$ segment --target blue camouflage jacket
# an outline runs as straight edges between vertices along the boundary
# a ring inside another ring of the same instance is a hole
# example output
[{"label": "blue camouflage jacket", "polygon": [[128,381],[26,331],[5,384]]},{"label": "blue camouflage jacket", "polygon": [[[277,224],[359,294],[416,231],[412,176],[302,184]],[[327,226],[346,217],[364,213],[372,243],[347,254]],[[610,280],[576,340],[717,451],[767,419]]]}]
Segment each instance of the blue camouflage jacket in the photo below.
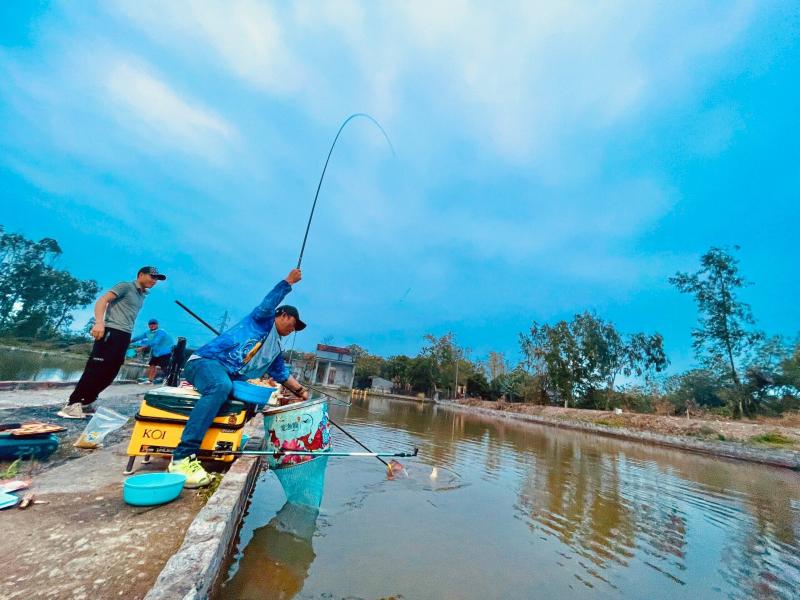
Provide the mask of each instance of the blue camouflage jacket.
[{"label": "blue camouflage jacket", "polygon": [[[248,361],[256,354],[262,354],[262,348],[269,337],[276,349],[269,355],[271,359],[265,371],[280,384],[286,381],[289,376],[278,341],[279,337],[274,330],[275,311],[283,299],[291,290],[291,285],[282,279],[264,298],[260,304],[245,318],[194,352],[195,355],[220,362],[233,378],[239,378],[258,375],[253,373],[246,373]],[[264,346],[263,350],[269,350]]]}]

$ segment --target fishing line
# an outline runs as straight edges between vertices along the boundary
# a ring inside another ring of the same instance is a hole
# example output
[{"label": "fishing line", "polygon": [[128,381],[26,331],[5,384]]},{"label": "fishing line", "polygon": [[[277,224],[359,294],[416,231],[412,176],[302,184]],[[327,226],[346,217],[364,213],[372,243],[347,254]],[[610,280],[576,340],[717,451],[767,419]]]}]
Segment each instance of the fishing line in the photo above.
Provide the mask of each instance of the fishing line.
[{"label": "fishing line", "polygon": [[349,116],[341,125],[333,141],[328,154],[319,180],[303,240],[298,260],[297,267],[299,269],[301,265],[310,228],[322,183],[332,154],[340,135],[348,123],[359,116],[367,119],[377,126],[384,136],[392,152],[393,156],[396,155],[393,146],[389,137],[381,125],[371,116],[365,113],[356,113]]},{"label": "fishing line", "polygon": [[[367,119],[373,123],[381,132],[386,140],[392,152],[392,156],[396,156],[394,148],[388,135],[378,121],[371,116],[365,113],[354,113],[344,120],[337,133],[330,148],[318,183],[303,240],[296,269],[300,269],[310,229],[319,195],[329,162],[336,144],[342,132],[347,124],[352,120],[358,117],[362,117]],[[297,334],[295,330],[289,355],[294,356],[294,350]]]}]

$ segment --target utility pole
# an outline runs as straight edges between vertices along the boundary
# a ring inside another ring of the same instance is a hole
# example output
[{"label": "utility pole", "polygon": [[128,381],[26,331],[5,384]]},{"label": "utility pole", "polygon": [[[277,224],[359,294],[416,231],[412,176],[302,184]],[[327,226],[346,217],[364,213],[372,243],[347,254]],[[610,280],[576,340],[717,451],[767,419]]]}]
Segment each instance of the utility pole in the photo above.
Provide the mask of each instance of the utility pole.
[{"label": "utility pole", "polygon": [[227,310],[226,309],[222,316],[219,324],[217,328],[218,329],[220,333],[224,332],[227,327],[227,325],[229,321],[229,314]]},{"label": "utility pole", "polygon": [[460,349],[456,345],[455,352],[455,381],[454,398],[458,398],[458,377],[459,359]]}]

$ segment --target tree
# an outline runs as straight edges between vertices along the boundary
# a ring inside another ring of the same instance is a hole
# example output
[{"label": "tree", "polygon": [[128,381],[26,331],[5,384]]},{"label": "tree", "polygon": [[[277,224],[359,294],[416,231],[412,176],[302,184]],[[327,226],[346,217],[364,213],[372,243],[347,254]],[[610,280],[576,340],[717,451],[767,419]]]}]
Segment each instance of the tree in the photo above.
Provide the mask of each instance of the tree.
[{"label": "tree", "polygon": [[797,361],[800,356],[800,344],[793,349],[782,336],[777,335],[766,339],[756,347],[752,359],[745,372],[744,387],[749,400],[754,404],[753,408],[763,412],[778,414],[785,410],[797,408],[800,397],[800,382],[797,377]]},{"label": "tree", "polygon": [[0,225],[0,332],[25,337],[43,337],[66,332],[74,319],[71,314],[76,308],[87,306],[99,293],[100,288],[94,280],[81,281],[66,271],[55,269],[54,264],[62,252],[55,239],[44,238],[37,242],[29,240],[18,234],[7,234]]},{"label": "tree", "polygon": [[694,369],[682,374],[669,377],[664,381],[664,389],[667,400],[674,406],[674,410],[680,413],[695,407],[718,407],[724,405],[724,401],[718,394],[720,387],[719,379],[715,373],[706,369]]},{"label": "tree", "polygon": [[403,355],[390,356],[387,361],[386,366],[386,378],[392,381],[397,388],[408,391],[412,388],[411,368],[413,360],[407,356]]},{"label": "tree", "polygon": [[369,387],[371,377],[382,376],[385,370],[386,360],[379,356],[370,354],[366,351],[358,347],[358,351],[355,360],[355,367],[354,386],[361,388]]},{"label": "tree", "polygon": [[[734,394],[730,394],[735,416],[742,416],[749,413],[751,409],[740,375],[739,366],[749,348],[763,337],[761,333],[751,329],[755,322],[749,305],[739,300],[736,295],[738,290],[750,285],[739,273],[739,261],[725,249],[713,247],[701,257],[701,268],[694,273],[677,273],[668,280],[682,293],[693,294],[699,313],[699,327],[692,329],[693,346],[700,361],[708,368],[719,370],[731,382]],[[739,250],[739,246],[734,246],[734,250]]]},{"label": "tree", "polygon": [[493,380],[499,375],[508,371],[504,353],[491,351],[488,355],[486,362],[489,378],[489,380]]},{"label": "tree", "polygon": [[435,392],[452,385],[455,378],[456,360],[461,359],[461,351],[455,344],[455,336],[451,331],[438,338],[431,334],[425,334],[424,339],[429,343],[421,349],[420,355],[428,359],[427,364],[430,370],[430,379]]},{"label": "tree", "polygon": [[587,400],[590,404],[603,405],[608,409],[616,380],[621,374],[627,376],[641,376],[664,370],[669,363],[663,349],[663,338],[658,334],[637,333],[625,336],[619,333],[613,323],[605,321],[590,311],[575,315],[571,322],[561,321],[552,326],[533,324],[529,334],[521,334],[520,341],[524,358],[523,363],[528,373],[540,376],[545,387],[536,393],[547,397],[546,388],[552,389],[562,398],[565,407],[579,399]]},{"label": "tree", "polygon": [[527,369],[544,375],[550,388],[563,400],[565,409],[575,399],[577,391],[587,379],[587,375],[579,345],[567,322],[563,320],[553,325],[533,323],[528,334],[520,333],[520,343]]},{"label": "tree", "polygon": [[467,395],[471,397],[478,397],[486,399],[490,398],[490,385],[483,373],[477,372],[473,372],[466,380]]}]

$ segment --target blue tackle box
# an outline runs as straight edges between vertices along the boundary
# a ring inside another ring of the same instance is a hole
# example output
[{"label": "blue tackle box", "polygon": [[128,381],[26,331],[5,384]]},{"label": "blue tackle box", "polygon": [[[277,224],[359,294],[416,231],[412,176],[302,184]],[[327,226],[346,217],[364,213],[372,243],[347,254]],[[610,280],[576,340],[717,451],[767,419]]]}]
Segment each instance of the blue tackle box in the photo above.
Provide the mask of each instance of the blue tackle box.
[{"label": "blue tackle box", "polygon": [[27,458],[46,459],[59,447],[59,439],[54,433],[31,437],[16,437],[6,433],[0,433],[0,460],[13,460],[19,458]]}]

